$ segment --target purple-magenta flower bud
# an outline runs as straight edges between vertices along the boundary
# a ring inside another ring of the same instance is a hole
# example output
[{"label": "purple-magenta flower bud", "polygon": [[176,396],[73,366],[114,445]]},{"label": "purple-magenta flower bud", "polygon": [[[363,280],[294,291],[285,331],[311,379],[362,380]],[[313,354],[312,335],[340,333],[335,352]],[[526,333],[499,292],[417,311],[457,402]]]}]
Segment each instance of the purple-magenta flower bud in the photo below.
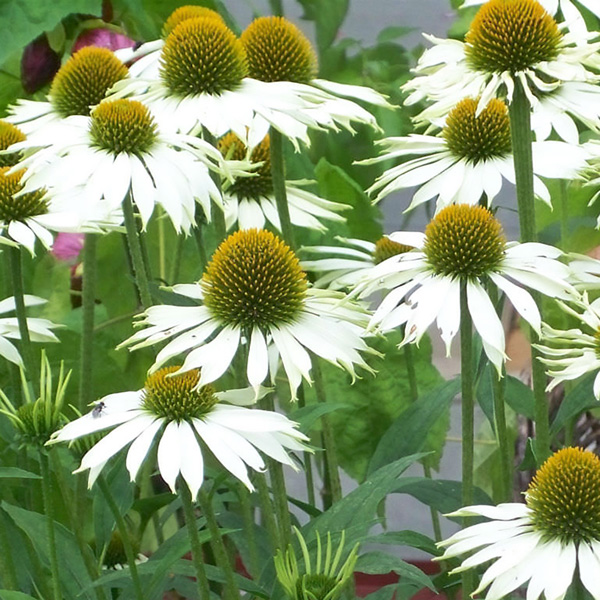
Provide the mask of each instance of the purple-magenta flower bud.
[{"label": "purple-magenta flower bud", "polygon": [[72,49],[72,53],[76,52],[80,49],[87,46],[94,46],[106,48],[113,51],[124,48],[129,48],[135,46],[137,42],[126,36],[104,28],[97,28],[84,31],[79,35],[74,44]]},{"label": "purple-magenta flower bud", "polygon": [[33,93],[40,89],[51,81],[61,65],[61,57],[51,49],[45,33],[39,36],[25,47],[21,61],[21,79],[23,87],[27,93]]}]

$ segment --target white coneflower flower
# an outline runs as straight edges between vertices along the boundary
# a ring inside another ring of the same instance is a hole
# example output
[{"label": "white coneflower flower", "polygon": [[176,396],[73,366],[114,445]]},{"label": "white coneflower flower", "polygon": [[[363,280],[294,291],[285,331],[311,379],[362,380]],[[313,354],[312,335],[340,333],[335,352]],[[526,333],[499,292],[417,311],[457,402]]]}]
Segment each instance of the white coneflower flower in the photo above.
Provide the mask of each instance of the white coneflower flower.
[{"label": "white coneflower flower", "polygon": [[138,77],[120,81],[111,90],[114,97],[130,96],[147,104],[160,124],[184,133],[199,132],[204,128],[214,136],[221,137],[231,130],[245,142],[252,133],[256,116],[259,115],[265,124],[259,134],[258,141],[264,137],[264,127],[272,125],[294,140],[301,139],[308,144],[306,125],[318,127],[315,118],[300,112],[309,104],[283,83],[267,83],[249,78],[246,53],[241,42],[221,20],[210,15],[190,18],[180,21],[167,36],[161,51],[158,79]]},{"label": "white coneflower flower", "polygon": [[218,393],[213,387],[200,384],[199,370],[193,370],[178,375],[178,367],[166,367],[149,376],[141,390],[112,394],[101,399],[91,412],[69,423],[52,436],[52,443],[70,441],[110,428],[117,427],[94,445],[83,457],[78,472],[90,469],[88,483],[90,488],[109,459],[131,443],[127,454],[126,465],[132,480],[136,478],[154,443],[158,437],[157,459],[159,472],[174,493],[177,479],[180,473],[195,498],[203,482],[205,461],[200,439],[226,470],[252,490],[253,486],[248,478],[247,466],[260,471],[265,469],[264,462],[257,450],[282,463],[295,467],[286,450],[306,450],[304,443],[309,439],[296,429],[296,424],[280,413],[246,408],[256,394],[253,390],[231,390]]},{"label": "white coneflower flower", "polygon": [[596,82],[598,77],[586,67],[596,69],[598,65],[597,51],[600,46],[599,42],[587,43],[588,35],[583,38],[562,30],[555,21],[536,0],[488,0],[475,16],[464,42],[456,40],[443,40],[428,36],[435,46],[424,53],[416,68],[417,76],[404,87],[412,92],[407,100],[408,105],[424,99],[439,105],[437,109],[429,110],[429,119],[435,111],[440,115],[465,96],[480,97],[478,111],[482,110],[493,97],[501,96],[511,102],[516,81],[520,83],[534,110],[539,101],[538,96],[558,91],[566,82]]},{"label": "white coneflower flower", "polygon": [[188,307],[163,305],[149,308],[143,315],[142,325],[147,326],[122,344],[134,349],[174,338],[158,352],[153,370],[181,353],[188,353],[180,372],[201,368],[200,386],[214,381],[226,371],[241,346],[247,344],[246,370],[249,383],[256,389],[270,373],[273,380],[281,357],[293,398],[303,377],[310,382],[311,359],[309,351],[355,375],[355,365],[370,369],[359,352],[370,350],[361,336],[368,321],[368,314],[360,305],[348,300],[340,293],[309,288],[297,258],[287,245],[269,231],[252,229],[235,232],[219,246],[199,283],[174,286],[173,291],[199,302],[197,306]]},{"label": "white coneflower flower", "polygon": [[16,105],[9,107],[9,114],[5,120],[18,125],[27,136],[43,129],[48,126],[58,124],[67,117],[75,115],[89,116],[91,109],[105,97],[107,91],[118,81],[127,77],[128,71],[124,64],[109,49],[92,46],[83,48],[70,57],[57,73],[52,83],[46,102],[19,100]]},{"label": "white coneflower flower", "polygon": [[[537,0],[548,13],[554,16],[560,10],[564,19],[566,24],[573,33],[583,36],[587,33],[587,29],[584,18],[576,5],[580,4],[599,18],[600,18],[600,4],[599,0],[580,0],[576,2],[569,0]],[[487,0],[465,0],[461,7],[477,6],[484,3]]]},{"label": "white coneflower flower", "polygon": [[331,289],[345,289],[354,288],[370,271],[374,266],[395,255],[410,251],[413,247],[394,242],[388,236],[384,236],[374,243],[364,240],[335,237],[345,246],[306,246],[301,248],[301,253],[326,257],[313,260],[302,260],[300,264],[306,271],[318,273],[319,277],[315,282],[315,287],[327,287]]},{"label": "white coneflower flower", "polygon": [[[268,135],[257,145],[249,149],[233,132],[219,139],[218,147],[225,158],[249,161],[252,166],[256,167],[252,172],[252,176],[239,177],[223,184],[223,193],[224,207],[227,230],[238,224],[240,229],[263,228],[267,222],[280,231],[281,226],[275,198],[271,173],[270,146],[270,139]],[[286,181],[286,196],[289,207],[290,218],[293,225],[324,231],[328,228],[320,220],[345,222],[345,218],[337,213],[349,209],[350,205],[329,201],[303,188],[315,182],[304,180],[300,181]]]},{"label": "white coneflower flower", "polygon": [[[20,333],[17,317],[2,317],[0,320],[0,355],[24,369],[24,364],[21,355],[10,339],[20,339]],[[27,325],[31,342],[41,342],[46,343],[59,341],[55,334],[51,331],[59,326],[46,319],[27,317]],[[13,296],[0,301],[0,314],[5,314],[15,310],[15,300]],[[37,306],[46,303],[46,300],[38,297],[26,294],[24,297],[24,303],[26,307]]]},{"label": "white coneflower flower", "polygon": [[530,294],[520,286],[526,286],[552,297],[566,300],[578,297],[577,291],[567,282],[570,272],[568,267],[557,260],[562,254],[559,249],[539,243],[507,243],[500,222],[484,207],[466,205],[454,205],[442,210],[428,225],[424,234],[416,232],[397,232],[389,236],[392,241],[413,246],[417,249],[390,258],[372,269],[366,282],[359,286],[364,296],[379,289],[390,290],[371,319],[371,327],[378,326],[384,331],[405,324],[405,336],[403,343],[418,342],[431,323],[436,321],[449,354],[451,341],[458,331],[460,323],[460,286],[465,284],[469,310],[475,328],[481,337],[484,350],[499,372],[506,358],[504,331],[499,317],[484,287],[487,281],[495,284],[536,332],[540,333],[541,319],[539,310]]},{"label": "white coneflower flower", "polygon": [[[409,209],[436,197],[438,210],[453,203],[477,204],[485,193],[488,206],[501,190],[504,178],[514,185],[515,177],[509,117],[507,107],[501,100],[491,99],[481,113],[477,114],[478,100],[468,98],[460,101],[449,113],[440,134],[436,136],[411,134],[405,137],[394,137],[381,140],[384,150],[379,157],[360,161],[360,164],[371,164],[403,157],[418,156],[384,172],[368,191],[375,194],[375,202],[400,189],[420,186],[413,197]],[[550,204],[550,193],[540,177],[571,179],[586,166],[586,160],[590,155],[588,150],[578,145],[557,141],[533,141],[534,190],[537,196]]]},{"label": "white coneflower flower", "polygon": [[169,132],[159,128],[148,108],[137,101],[122,99],[102,101],[88,117],[82,116],[72,117],[53,127],[49,127],[12,147],[19,150],[40,148],[18,163],[27,167],[25,191],[46,187],[56,196],[69,195],[75,190],[86,210],[105,200],[109,208],[116,209],[129,194],[137,207],[145,228],[157,204],[161,205],[170,218],[176,230],[188,233],[194,221],[196,201],[201,205],[206,217],[210,219],[210,202],[222,203],[221,196],[210,175],[211,169],[227,176],[237,173],[245,173],[244,164],[224,160],[219,152],[209,144],[195,137]]},{"label": "white coneflower flower", "polygon": [[474,551],[454,572],[459,572],[493,561],[481,578],[474,596],[489,587],[484,600],[499,600],[527,583],[526,600],[537,600],[543,595],[546,600],[562,600],[577,574],[579,580],[594,598],[600,598],[600,459],[594,453],[577,448],[564,448],[548,458],[536,474],[525,495],[526,504],[508,503],[495,506],[472,506],[463,508],[449,516],[459,517],[482,516],[492,520],[463,529],[439,545],[446,548],[444,555],[435,560],[446,560]]},{"label": "white coneflower flower", "polygon": [[547,372],[552,379],[547,388],[549,392],[560,383],[576,379],[589,372],[597,372],[593,388],[595,397],[600,400],[600,298],[589,304],[586,294],[581,302],[577,302],[573,308],[563,303],[558,303],[566,312],[579,320],[584,325],[583,329],[575,328],[567,330],[560,330],[553,328],[545,323],[542,324],[542,337],[536,346],[545,357],[539,359],[548,367]]}]

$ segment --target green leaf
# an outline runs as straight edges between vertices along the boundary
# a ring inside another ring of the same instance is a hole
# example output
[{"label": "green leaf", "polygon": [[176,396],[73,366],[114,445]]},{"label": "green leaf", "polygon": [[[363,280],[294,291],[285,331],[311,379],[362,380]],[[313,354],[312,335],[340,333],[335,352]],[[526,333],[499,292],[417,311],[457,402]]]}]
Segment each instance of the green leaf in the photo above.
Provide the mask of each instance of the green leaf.
[{"label": "green leaf", "polygon": [[340,27],[345,19],[349,8],[349,0],[298,0],[305,12],[303,18],[311,20],[315,22],[317,44],[320,54],[332,45],[336,37]]},{"label": "green leaf", "polygon": [[460,379],[456,378],[441,385],[428,393],[406,408],[386,432],[380,441],[371,459],[368,472],[372,473],[384,465],[400,458],[423,450],[427,444],[427,436],[423,433],[435,425],[436,421],[443,415],[449,411],[452,400],[460,390]]},{"label": "green leaf", "polygon": [[311,430],[311,429],[323,415],[339,410],[343,410],[344,408],[348,408],[348,405],[341,403],[329,403],[325,404],[315,404],[303,407],[293,411],[289,414],[289,418],[299,424],[299,429],[305,433]]},{"label": "green leaf", "polygon": [[5,590],[0,590],[0,600],[38,600],[35,598],[27,594],[20,592]]},{"label": "green leaf", "polygon": [[593,381],[596,374],[589,374],[582,379],[570,392],[566,394],[551,425],[550,432],[551,436],[555,436],[566,424],[569,420],[579,415],[586,410],[600,407],[600,403],[595,397],[593,391]]},{"label": "green leaf", "polygon": [[308,543],[314,536],[314,532],[339,532],[347,529],[346,545],[352,545],[356,539],[364,537],[373,522],[374,516],[381,501],[390,493],[396,490],[400,485],[398,479],[403,472],[416,461],[422,458],[425,454],[407,456],[383,467],[374,473],[361,485],[332,506],[320,516],[314,519],[302,528],[302,533]]},{"label": "green leaf", "polygon": [[19,468],[13,467],[0,467],[0,478],[6,478],[29,479],[42,479],[39,475]]},{"label": "green leaf", "polygon": [[3,27],[2,43],[0,47],[0,64],[4,63],[10,54],[23,49],[27,44],[44,31],[51,30],[67,15],[74,13],[101,14],[101,0],[53,0],[49,2],[45,0],[20,0],[0,3],[0,22],[10,26]]},{"label": "green leaf", "polygon": [[355,570],[369,574],[386,574],[392,571],[400,575],[402,579],[416,584],[420,588],[426,587],[433,591],[436,591],[431,579],[422,571],[415,566],[410,564],[395,556],[381,551],[373,551],[359,556]]},{"label": "green leaf", "polygon": [[398,586],[397,584],[392,584],[383,587],[376,591],[366,596],[364,600],[393,600]]},{"label": "green leaf", "polygon": [[433,555],[437,556],[441,554],[434,541],[424,534],[410,530],[404,530],[402,531],[389,531],[365,538],[362,543],[377,544],[386,544],[400,546],[406,546],[418,549]]},{"label": "green leaf", "polygon": [[405,36],[416,29],[412,27],[402,26],[391,26],[385,28],[380,31],[377,37],[377,42],[381,44],[392,41]]},{"label": "green leaf", "polygon": [[[65,599],[72,598],[95,600],[95,595],[85,593],[85,589],[91,586],[92,582],[80,553],[74,535],[60,523],[55,522],[56,545],[61,583]],[[45,515],[15,506],[3,501],[1,506],[23,532],[24,531],[38,552],[49,565],[49,548],[46,519]]]},{"label": "green leaf", "polygon": [[[463,506],[462,499],[462,483],[458,481],[415,477],[413,478],[405,478],[399,481],[395,492],[409,494],[428,506],[433,508],[443,514],[454,512]],[[493,504],[491,498],[479,488],[475,486],[473,504]]]},{"label": "green leaf", "polygon": [[325,158],[321,158],[315,168],[315,175],[318,185],[320,195],[329,200],[351,205],[354,209],[345,213],[347,221],[348,236],[375,241],[382,236],[382,229],[379,223],[381,214],[380,210],[373,205],[361,186],[341,168],[328,162]]}]

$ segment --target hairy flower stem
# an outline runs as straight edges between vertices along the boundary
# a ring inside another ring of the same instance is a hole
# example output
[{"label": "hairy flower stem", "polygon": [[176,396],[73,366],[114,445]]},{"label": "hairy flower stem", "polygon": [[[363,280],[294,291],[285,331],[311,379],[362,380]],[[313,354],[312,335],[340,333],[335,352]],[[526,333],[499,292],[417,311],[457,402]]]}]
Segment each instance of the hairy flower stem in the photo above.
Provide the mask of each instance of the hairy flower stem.
[{"label": "hairy flower stem", "polygon": [[131,197],[128,195],[122,203],[126,230],[127,240],[136,282],[143,308],[147,308],[152,305],[152,301],[146,269],[144,263],[141,245],[137,230]]},{"label": "hairy flower stem", "polygon": [[[469,506],[473,504],[473,477],[474,455],[474,387],[472,334],[472,321],[467,302],[467,282],[462,280],[460,290],[460,329],[461,351],[462,421],[462,506]],[[462,573],[462,598],[469,598],[474,589],[473,573],[468,570]],[[463,521],[463,527],[468,526],[468,518]]]},{"label": "hairy flower stem", "polygon": [[[338,464],[336,446],[332,426],[327,414],[321,417],[325,466],[327,473],[325,480],[329,483],[329,488],[324,495],[324,506],[327,508],[342,499],[342,490]],[[327,402],[323,377],[318,358],[314,356],[312,358],[312,371],[313,375],[315,392],[318,402],[324,404]]]},{"label": "hairy flower stem", "polygon": [[97,238],[96,234],[87,233],[84,240],[83,257],[82,307],[82,331],[80,351],[79,409],[82,411],[93,399],[93,366],[94,332],[95,291],[96,283],[96,260]]},{"label": "hairy flower stem", "polygon": [[63,600],[61,588],[55,534],[54,510],[53,509],[51,475],[47,453],[46,455],[43,450],[39,453],[40,459],[44,511],[46,518],[46,530],[48,541],[48,548],[52,581],[52,591],[54,600]]},{"label": "hairy flower stem", "polygon": [[244,530],[248,546],[249,562],[246,566],[253,579],[257,578],[260,572],[258,552],[255,531],[255,518],[254,509],[249,491],[243,483],[238,483],[236,490],[244,525]]},{"label": "hairy flower stem", "polygon": [[210,588],[204,565],[202,549],[196,524],[196,518],[191,493],[185,481],[180,476],[178,485],[179,495],[181,500],[189,539],[191,548],[192,561],[196,572],[196,578],[199,596],[201,600],[210,600]]},{"label": "hairy flower stem", "polygon": [[210,497],[201,489],[198,493],[198,499],[203,515],[205,518],[211,537],[211,545],[217,565],[221,570],[225,578],[225,598],[229,600],[239,600],[240,596],[239,589],[235,580],[235,574],[232,563],[229,559],[222,535],[219,527]]},{"label": "hairy flower stem", "polygon": [[108,485],[104,476],[100,475],[97,481],[102,494],[112,514],[121,538],[128,565],[135,596],[136,600],[144,600],[144,596],[140,579],[135,560],[136,559],[130,539],[130,534],[124,519]]},{"label": "hairy flower stem", "polygon": [[35,372],[35,365],[29,332],[27,324],[26,310],[24,300],[23,276],[22,271],[22,259],[20,247],[8,247],[5,251],[9,254],[11,275],[13,290],[12,290],[15,301],[15,310],[19,329],[21,354],[25,368],[27,381],[31,384],[32,381],[36,381]]},{"label": "hairy flower stem", "polygon": [[285,170],[283,150],[283,137],[281,133],[271,126],[270,131],[270,147],[271,169],[273,188],[279,217],[281,225],[281,231],[284,240],[292,250],[296,251],[296,245],[294,233],[291,222],[287,197],[285,181]]},{"label": "hairy flower stem", "polygon": [[[316,507],[315,487],[314,482],[312,459],[312,454],[308,451],[303,453],[305,475],[308,501],[310,505]],[[306,406],[305,399],[304,383],[301,381],[298,391],[298,405],[300,409]]]},{"label": "hairy flower stem", "polygon": [[[404,350],[411,401],[416,403],[418,399],[418,386],[412,346],[408,344],[404,346]],[[432,507],[429,508],[434,536],[436,542],[440,542],[442,539],[441,526],[438,511]],[[427,479],[432,479],[432,473],[430,468],[425,459],[422,464],[424,475]]]},{"label": "hairy flower stem", "polygon": [[[531,107],[521,84],[518,80],[515,84],[513,99],[509,107],[510,122],[517,197],[521,236],[521,242],[537,242],[537,231],[535,217],[533,178],[531,115]],[[530,331],[532,368],[532,379],[535,402],[535,451],[538,468],[550,454],[550,441],[548,405],[545,392],[546,380],[543,364],[538,360],[539,352],[532,346],[539,340],[534,331]],[[531,294],[539,308],[541,305],[541,295],[533,290]]]},{"label": "hairy flower stem", "polygon": [[280,538],[273,505],[270,495],[266,478],[263,473],[257,473],[255,479],[256,486],[259,498],[260,507],[261,511],[262,523],[266,530],[272,549],[272,554],[275,555],[277,549],[283,549]]}]

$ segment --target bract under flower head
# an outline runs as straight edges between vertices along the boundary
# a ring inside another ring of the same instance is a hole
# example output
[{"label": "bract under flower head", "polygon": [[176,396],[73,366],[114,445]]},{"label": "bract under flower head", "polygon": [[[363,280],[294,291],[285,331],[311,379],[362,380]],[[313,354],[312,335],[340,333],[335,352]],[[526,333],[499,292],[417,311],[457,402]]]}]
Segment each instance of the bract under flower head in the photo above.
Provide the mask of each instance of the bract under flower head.
[{"label": "bract under flower head", "polygon": [[257,18],[246,28],[241,37],[241,41],[246,50],[248,59],[249,76],[262,81],[288,81],[302,83],[309,83],[316,76],[318,67],[316,54],[310,42],[295,25],[283,17],[270,16]]}]

